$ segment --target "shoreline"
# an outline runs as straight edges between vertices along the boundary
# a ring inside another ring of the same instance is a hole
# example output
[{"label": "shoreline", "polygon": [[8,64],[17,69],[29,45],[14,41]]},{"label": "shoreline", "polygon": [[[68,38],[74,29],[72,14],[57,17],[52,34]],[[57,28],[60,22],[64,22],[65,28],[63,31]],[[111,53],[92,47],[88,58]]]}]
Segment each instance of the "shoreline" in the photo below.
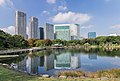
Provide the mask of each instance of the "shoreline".
[{"label": "shoreline", "polygon": [[17,70],[12,70],[8,68],[7,68],[4,66],[0,66],[0,78],[1,76],[0,81],[16,81],[14,80],[21,81],[59,81],[57,80],[62,81],[119,81],[120,79],[120,77],[110,77],[110,78],[106,76],[98,77],[86,77],[82,76],[78,77],[74,76],[70,77],[72,76],[67,76],[67,77],[62,75],[58,77],[49,76],[45,75],[40,76],[36,75],[31,75],[26,73],[15,71]]},{"label": "shoreline", "polygon": [[[103,77],[110,78],[120,78],[120,75],[115,76],[117,75],[112,75],[112,72],[115,72],[113,74],[116,72],[118,72],[119,75],[120,71],[120,68],[116,68],[105,70],[100,70],[93,72],[86,72],[79,70],[72,71],[70,70],[62,71],[58,73],[56,74],[58,75],[53,75],[51,76],[47,74],[38,75],[36,74],[32,74],[19,70],[12,67],[8,64],[2,63],[0,63],[0,67],[3,67],[12,71],[18,72],[32,76],[44,77],[48,78],[51,77],[58,78],[56,77],[69,78],[79,78],[77,77],[82,78],[80,77],[85,78],[99,78]],[[104,74],[104,71],[106,75],[103,76],[102,71]]]}]

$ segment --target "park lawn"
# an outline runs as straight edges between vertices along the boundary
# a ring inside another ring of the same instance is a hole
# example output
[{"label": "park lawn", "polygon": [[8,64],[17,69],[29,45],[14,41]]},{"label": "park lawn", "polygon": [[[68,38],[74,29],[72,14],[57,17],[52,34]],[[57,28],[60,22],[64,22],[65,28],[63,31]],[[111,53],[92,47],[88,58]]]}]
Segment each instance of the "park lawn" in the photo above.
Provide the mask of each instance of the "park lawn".
[{"label": "park lawn", "polygon": [[[31,76],[23,73],[18,72],[5,68],[1,66],[0,67],[0,81],[101,81],[100,79],[94,78],[65,78],[67,79],[59,78],[44,78],[35,76]],[[103,81],[120,81],[119,79],[108,79],[110,80],[101,80]]]}]

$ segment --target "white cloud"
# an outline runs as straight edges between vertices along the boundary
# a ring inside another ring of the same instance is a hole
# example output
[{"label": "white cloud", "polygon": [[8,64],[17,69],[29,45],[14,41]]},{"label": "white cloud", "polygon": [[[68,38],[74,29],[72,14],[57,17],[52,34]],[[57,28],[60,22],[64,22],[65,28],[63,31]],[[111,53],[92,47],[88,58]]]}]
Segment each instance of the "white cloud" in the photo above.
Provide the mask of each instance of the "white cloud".
[{"label": "white cloud", "polygon": [[43,13],[41,14],[45,14],[49,15],[50,13],[50,12],[45,10],[41,12]]},{"label": "white cloud", "polygon": [[10,9],[15,9],[14,6],[14,5],[12,1],[13,0],[0,0],[0,7],[2,7]]},{"label": "white cloud", "polygon": [[58,10],[63,11],[67,10],[68,9],[67,6],[58,6]]},{"label": "white cloud", "polygon": [[116,28],[120,29],[120,24],[116,24],[111,27],[112,28]]},{"label": "white cloud", "polygon": [[65,13],[61,13],[61,12],[56,15],[53,17],[52,16],[52,21],[56,23],[76,23],[83,24],[87,22],[91,19],[91,16],[87,14],[81,13],[77,13],[69,11],[70,12]]},{"label": "white cloud", "polygon": [[4,28],[0,28],[2,30],[5,32],[10,33],[8,34],[14,35],[15,33],[15,26],[11,26]]},{"label": "white cloud", "polygon": [[0,0],[0,6],[3,6],[5,2],[4,0]]},{"label": "white cloud", "polygon": [[89,29],[94,27],[94,25],[85,25],[80,28],[84,29]]},{"label": "white cloud", "polygon": [[56,3],[56,0],[47,0],[47,3],[53,4]]},{"label": "white cloud", "polygon": [[[10,27],[0,28],[2,31],[3,29],[3,31],[8,33],[12,35],[15,35],[15,26],[8,26]],[[29,27],[26,27],[26,34],[29,34]]]}]

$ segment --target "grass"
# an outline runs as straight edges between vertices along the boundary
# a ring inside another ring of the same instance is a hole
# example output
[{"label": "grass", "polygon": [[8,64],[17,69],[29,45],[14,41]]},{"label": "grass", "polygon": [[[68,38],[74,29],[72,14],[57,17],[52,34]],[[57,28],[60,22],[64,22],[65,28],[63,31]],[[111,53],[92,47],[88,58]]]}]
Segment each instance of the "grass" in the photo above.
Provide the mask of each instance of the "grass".
[{"label": "grass", "polygon": [[[5,68],[1,66],[0,67],[0,81],[101,81],[100,79],[94,78],[56,78],[58,77],[54,78],[44,78],[35,76],[31,76],[23,73],[18,72]],[[120,81],[119,79],[106,79],[108,80],[101,80],[103,81]]]},{"label": "grass", "polygon": [[62,76],[73,77],[80,77],[86,75],[81,71],[61,71],[63,72],[59,72],[58,75],[58,76]]},{"label": "grass", "polygon": [[92,73],[88,73],[88,77],[95,78],[105,77],[110,78],[120,78],[120,69],[113,69],[111,70],[107,70],[99,71]]}]

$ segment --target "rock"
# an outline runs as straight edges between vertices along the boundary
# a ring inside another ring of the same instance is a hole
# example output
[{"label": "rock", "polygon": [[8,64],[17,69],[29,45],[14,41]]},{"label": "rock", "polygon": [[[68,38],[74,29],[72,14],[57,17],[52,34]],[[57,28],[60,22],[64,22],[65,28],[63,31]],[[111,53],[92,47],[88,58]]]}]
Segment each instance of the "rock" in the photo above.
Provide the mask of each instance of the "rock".
[{"label": "rock", "polygon": [[108,78],[106,77],[102,77],[99,79],[106,81],[104,80],[108,80]]},{"label": "rock", "polygon": [[51,77],[50,76],[46,74],[44,75],[42,75],[42,77],[47,78]]},{"label": "rock", "polygon": [[9,66],[8,64],[2,64],[2,66],[6,67],[10,67]]},{"label": "rock", "polygon": [[59,78],[67,78],[67,76],[59,76]]},{"label": "rock", "polygon": [[80,76],[80,78],[87,78],[84,76]]}]

